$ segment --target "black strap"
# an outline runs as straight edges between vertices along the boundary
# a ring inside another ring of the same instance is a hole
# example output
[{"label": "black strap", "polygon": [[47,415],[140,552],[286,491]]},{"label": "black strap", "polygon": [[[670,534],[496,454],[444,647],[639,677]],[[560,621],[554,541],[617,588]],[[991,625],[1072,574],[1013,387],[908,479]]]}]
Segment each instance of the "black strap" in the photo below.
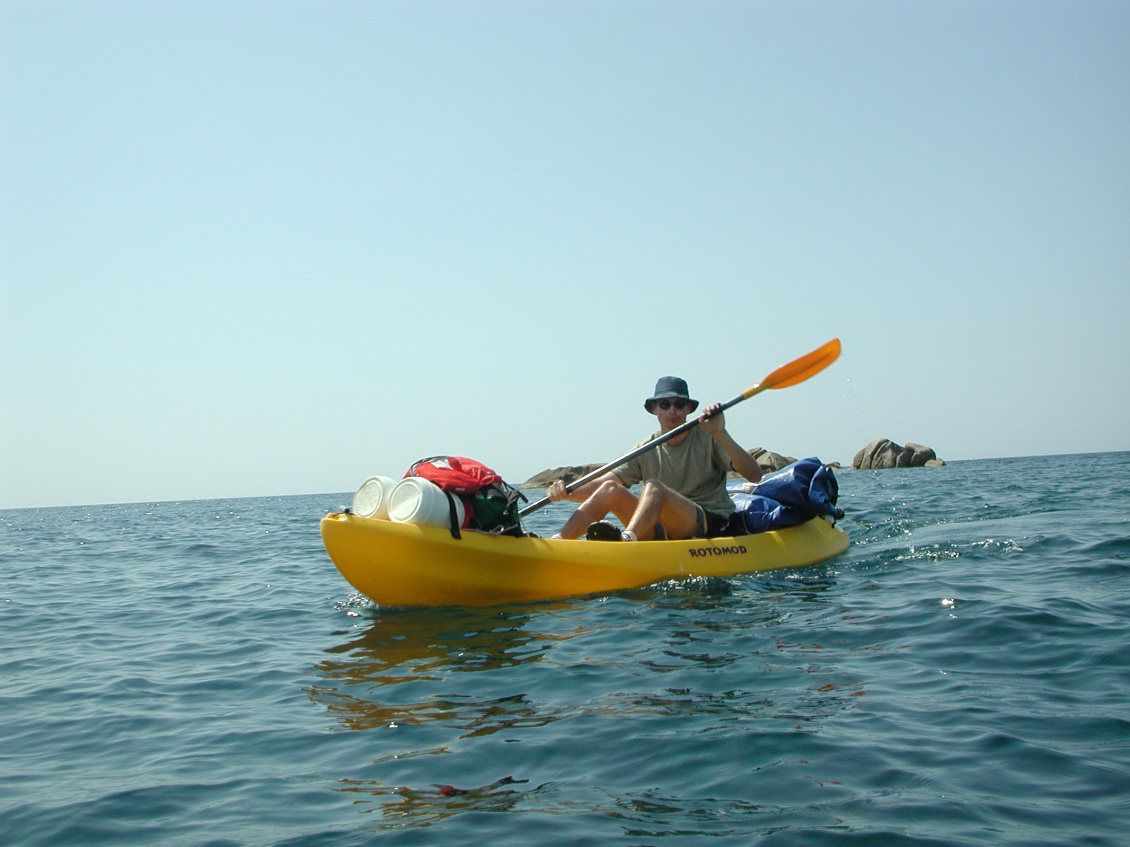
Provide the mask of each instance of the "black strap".
[{"label": "black strap", "polygon": [[461,535],[459,525],[459,521],[456,507],[455,498],[450,492],[444,491],[449,503],[449,523],[451,534],[454,539],[461,540]]}]

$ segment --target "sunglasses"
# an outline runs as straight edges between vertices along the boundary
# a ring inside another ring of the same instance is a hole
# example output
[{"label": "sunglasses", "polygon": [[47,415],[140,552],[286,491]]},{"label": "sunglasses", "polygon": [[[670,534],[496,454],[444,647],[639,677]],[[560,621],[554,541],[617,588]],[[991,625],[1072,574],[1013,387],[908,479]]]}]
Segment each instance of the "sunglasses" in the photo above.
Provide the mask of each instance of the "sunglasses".
[{"label": "sunglasses", "polygon": [[680,399],[674,400],[659,400],[654,403],[664,411],[669,410],[672,406],[677,410],[682,410],[689,405],[687,401]]}]

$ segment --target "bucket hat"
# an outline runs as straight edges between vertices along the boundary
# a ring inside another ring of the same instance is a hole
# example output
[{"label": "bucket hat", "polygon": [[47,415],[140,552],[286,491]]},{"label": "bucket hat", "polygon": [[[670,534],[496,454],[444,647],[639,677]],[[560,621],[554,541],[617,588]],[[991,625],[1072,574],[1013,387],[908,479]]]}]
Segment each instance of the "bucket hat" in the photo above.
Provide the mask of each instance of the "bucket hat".
[{"label": "bucket hat", "polygon": [[655,401],[662,399],[670,399],[675,398],[688,401],[689,412],[694,412],[698,406],[698,401],[690,398],[687,384],[684,379],[673,376],[664,376],[657,381],[653,396],[644,401],[644,407],[649,413],[653,413],[653,405]]}]

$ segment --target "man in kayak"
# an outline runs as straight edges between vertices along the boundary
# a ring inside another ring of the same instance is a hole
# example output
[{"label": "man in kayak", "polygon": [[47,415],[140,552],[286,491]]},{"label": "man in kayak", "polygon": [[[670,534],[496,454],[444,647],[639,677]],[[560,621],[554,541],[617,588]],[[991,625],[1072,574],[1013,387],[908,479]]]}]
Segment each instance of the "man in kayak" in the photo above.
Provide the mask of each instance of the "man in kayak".
[{"label": "man in kayak", "polygon": [[[581,503],[556,537],[574,539],[586,532],[589,540],[651,540],[657,537],[673,539],[714,536],[726,532],[734,506],[726,490],[726,474],[732,469],[753,483],[761,480],[761,468],[725,429],[724,416],[714,405],[706,409],[697,426],[622,464],[570,493],[562,481],[554,481],[546,491],[549,501],[567,499]],[[666,375],[657,382],[654,395],[644,402],[645,409],[659,419],[660,431],[644,441],[641,445],[684,424],[700,404],[690,398],[686,380]],[[625,526],[623,533],[603,518],[612,512]],[[629,490],[630,485],[643,482],[638,495]]]}]

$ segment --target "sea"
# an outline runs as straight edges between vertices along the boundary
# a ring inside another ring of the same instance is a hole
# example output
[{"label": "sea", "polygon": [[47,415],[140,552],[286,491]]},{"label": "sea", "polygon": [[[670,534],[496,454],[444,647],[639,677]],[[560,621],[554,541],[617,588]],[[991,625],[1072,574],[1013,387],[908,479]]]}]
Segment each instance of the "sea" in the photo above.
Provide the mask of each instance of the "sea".
[{"label": "sea", "polygon": [[[378,609],[341,579],[320,543],[318,519],[349,504],[352,493],[0,511],[0,843],[9,847],[119,845],[327,847],[370,845],[789,845],[1080,845],[1130,845],[1130,452],[950,462],[938,468],[837,472],[850,549],[820,565],[730,578],[674,581],[616,594],[492,608]],[[557,503],[528,517],[527,529],[551,534],[574,506]]]}]

